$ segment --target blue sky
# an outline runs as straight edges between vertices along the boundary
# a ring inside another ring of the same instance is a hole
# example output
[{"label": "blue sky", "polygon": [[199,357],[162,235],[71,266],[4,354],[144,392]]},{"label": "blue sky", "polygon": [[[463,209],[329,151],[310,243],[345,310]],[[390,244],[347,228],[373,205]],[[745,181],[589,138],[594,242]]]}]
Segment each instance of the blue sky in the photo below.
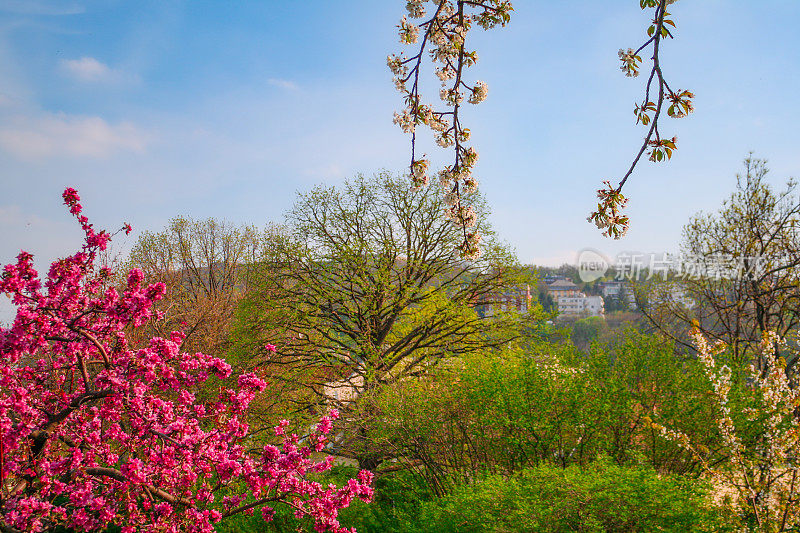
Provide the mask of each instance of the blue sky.
[{"label": "blue sky", "polygon": [[[161,229],[173,216],[211,217],[258,225],[280,220],[297,193],[320,183],[335,184],[352,175],[386,169],[401,171],[408,162],[408,139],[390,120],[401,103],[385,64],[387,54],[401,50],[394,28],[405,9],[403,0],[214,2],[0,0],[0,262],[7,263],[24,247],[43,262],[76,249],[81,235],[60,202],[60,192],[67,186],[78,188],[88,215],[98,227],[115,228],[128,220],[136,230]],[[632,228],[624,241],[605,240],[585,219],[594,206],[594,193],[603,179],[617,179],[629,165],[644,131],[633,123],[632,106],[640,97],[644,80],[627,78],[618,70],[617,49],[641,44],[648,21],[635,0],[539,1],[517,0],[511,25],[473,37],[480,60],[467,76],[488,82],[489,99],[464,114],[480,157],[476,172],[491,207],[494,226],[525,262],[556,263],[573,259],[578,250],[591,246],[611,256],[622,251],[676,251],[682,227],[693,212],[716,209],[732,189],[742,160],[750,150],[770,161],[772,183],[780,186],[788,176],[800,176],[798,141],[800,70],[800,3],[795,0],[681,0],[670,8],[678,24],[676,41],[667,42],[662,65],[671,86],[694,90],[696,112],[687,119],[664,121],[662,133],[678,136],[679,149],[669,164],[643,162],[627,187]],[[438,162],[446,155],[428,139],[424,149]],[[117,244],[124,251],[137,233]]]}]

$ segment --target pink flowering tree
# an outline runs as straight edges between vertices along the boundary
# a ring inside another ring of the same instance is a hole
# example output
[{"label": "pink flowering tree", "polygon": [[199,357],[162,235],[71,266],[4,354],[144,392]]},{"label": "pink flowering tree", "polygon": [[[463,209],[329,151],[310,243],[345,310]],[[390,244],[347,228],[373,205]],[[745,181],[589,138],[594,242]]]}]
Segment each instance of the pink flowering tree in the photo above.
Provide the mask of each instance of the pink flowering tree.
[{"label": "pink flowering tree", "polygon": [[0,292],[11,297],[18,311],[10,328],[0,330],[0,531],[44,531],[61,525],[81,531],[97,531],[117,523],[124,531],[213,532],[213,524],[233,514],[260,511],[266,521],[272,519],[276,503],[292,506],[297,517],[312,517],[317,531],[346,531],[337,522],[337,513],[356,497],[368,501],[372,496],[372,473],[364,471],[341,488],[324,486],[306,477],[331,468],[331,458],[320,459],[335,411],[324,417],[307,436],[285,433],[285,420],[274,431],[282,446],[254,444],[245,421],[249,403],[268,385],[254,373],[239,376],[237,389],[220,388],[217,399],[199,404],[193,392],[210,378],[227,378],[232,368],[218,357],[180,351],[184,334],[175,331],[169,338],[152,338],[144,348],[131,347],[125,333],[157,317],[152,305],[166,292],[163,284],[142,285],[143,272],[133,269],[123,290],[112,286],[110,269],[98,267],[97,254],[106,249],[112,235],[95,231],[84,215],[75,189],[66,189],[63,198],[85,233],[85,244],[80,252],[53,263],[44,281],[33,267],[31,253],[21,252],[16,263],[5,267],[0,278]]}]

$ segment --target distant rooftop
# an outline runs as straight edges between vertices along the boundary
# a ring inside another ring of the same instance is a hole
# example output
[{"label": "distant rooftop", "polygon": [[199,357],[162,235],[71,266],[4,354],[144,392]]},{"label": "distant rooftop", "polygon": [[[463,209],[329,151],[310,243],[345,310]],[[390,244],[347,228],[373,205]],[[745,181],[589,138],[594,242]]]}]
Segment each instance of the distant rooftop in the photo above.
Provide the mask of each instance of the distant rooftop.
[{"label": "distant rooftop", "polygon": [[549,290],[578,290],[578,286],[574,283],[570,281],[566,280],[558,280],[551,283],[547,286]]}]

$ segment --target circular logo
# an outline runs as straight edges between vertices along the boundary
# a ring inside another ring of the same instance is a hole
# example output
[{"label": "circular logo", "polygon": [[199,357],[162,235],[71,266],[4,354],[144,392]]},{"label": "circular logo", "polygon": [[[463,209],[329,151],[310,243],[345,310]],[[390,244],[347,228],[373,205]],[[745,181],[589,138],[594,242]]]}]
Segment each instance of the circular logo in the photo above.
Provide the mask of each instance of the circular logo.
[{"label": "circular logo", "polygon": [[603,277],[609,268],[610,263],[606,257],[595,249],[585,249],[580,251],[577,257],[577,264],[579,277],[584,283],[592,282]]}]

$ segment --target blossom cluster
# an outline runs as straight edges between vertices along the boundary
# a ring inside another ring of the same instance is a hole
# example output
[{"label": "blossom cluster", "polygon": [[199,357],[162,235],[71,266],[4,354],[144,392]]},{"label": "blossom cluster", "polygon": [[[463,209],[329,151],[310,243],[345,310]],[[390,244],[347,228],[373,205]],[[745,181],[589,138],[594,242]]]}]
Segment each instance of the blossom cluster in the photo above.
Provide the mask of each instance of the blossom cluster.
[{"label": "blossom cluster", "polygon": [[200,402],[196,393],[212,377],[227,378],[232,369],[224,360],[201,353],[182,353],[183,332],[173,332],[169,338],[152,338],[145,347],[133,348],[128,342],[125,332],[157,317],[152,305],[165,295],[163,283],[144,285],[142,270],[131,270],[122,288],[113,287],[110,269],[97,266],[99,252],[106,248],[111,236],[106,232],[95,232],[83,214],[77,191],[67,188],[62,198],[85,232],[85,244],[79,253],[54,262],[44,280],[33,267],[32,255],[24,251],[0,274],[0,293],[11,297],[18,310],[11,327],[0,329],[0,525],[4,530],[43,531],[62,526],[81,531],[99,531],[117,523],[124,531],[213,532],[213,524],[228,515],[260,509],[267,521],[273,516],[273,505],[282,502],[293,507],[297,515],[313,517],[317,531],[346,531],[337,521],[337,513],[355,497],[370,500],[372,474],[365,471],[339,489],[308,480],[306,474],[330,469],[331,461],[314,459],[325,447],[335,412],[323,418],[307,437],[284,433],[281,444],[255,447],[246,420],[249,405],[268,385],[252,372],[238,376],[236,388],[220,387],[216,399]]},{"label": "blossom cluster", "polygon": [[[441,148],[454,148],[454,163],[439,171],[439,182],[448,200],[448,217],[464,229],[464,241],[460,247],[462,254],[470,259],[480,255],[479,243],[481,239],[479,232],[466,230],[475,224],[474,208],[468,204],[467,196],[478,188],[473,172],[478,152],[467,144],[471,132],[461,124],[460,109],[465,100],[471,104],[481,103],[488,96],[488,87],[482,80],[469,85],[463,78],[463,69],[477,63],[477,52],[466,47],[466,36],[475,23],[485,29],[507,24],[513,8],[509,0],[410,0],[405,3],[407,12],[398,26],[400,42],[406,45],[420,43],[416,55],[406,57],[403,53],[388,56],[387,64],[394,77],[394,84],[403,95],[405,106],[403,110],[394,114],[394,123],[411,136],[411,151],[410,174],[414,187],[421,187],[428,183],[429,162],[425,156],[418,157],[416,153],[416,128],[420,125],[427,126],[433,133],[436,142]],[[422,100],[419,81],[422,62],[427,51],[434,65],[435,73],[441,84],[439,96],[446,110],[439,111]],[[411,22],[426,17],[428,2],[434,14],[421,23]]]},{"label": "blossom cluster", "polygon": [[629,219],[627,215],[623,215],[622,211],[627,204],[628,200],[619,190],[611,185],[610,181],[607,180],[603,182],[604,187],[597,190],[598,204],[597,211],[593,212],[587,219],[589,222],[593,222],[597,227],[603,231],[603,235],[617,239],[624,237],[627,232],[629,225]]},{"label": "blossom cluster", "polygon": [[620,67],[627,77],[637,77],[639,74],[638,64],[642,61],[641,57],[631,48],[626,49],[628,50],[619,49],[618,55],[622,63]]}]

